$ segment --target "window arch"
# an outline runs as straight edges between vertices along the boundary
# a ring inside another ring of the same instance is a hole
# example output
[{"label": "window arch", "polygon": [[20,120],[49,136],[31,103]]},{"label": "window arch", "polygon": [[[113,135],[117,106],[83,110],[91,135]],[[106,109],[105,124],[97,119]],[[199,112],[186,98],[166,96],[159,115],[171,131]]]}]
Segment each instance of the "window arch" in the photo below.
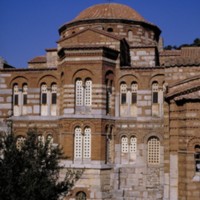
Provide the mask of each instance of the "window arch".
[{"label": "window arch", "polygon": [[83,192],[81,191],[77,193],[76,196],[76,200],[86,200],[87,198],[86,194]]},{"label": "window arch", "polygon": [[148,164],[159,164],[160,162],[160,141],[158,137],[154,136],[153,136],[149,138],[148,141]]}]

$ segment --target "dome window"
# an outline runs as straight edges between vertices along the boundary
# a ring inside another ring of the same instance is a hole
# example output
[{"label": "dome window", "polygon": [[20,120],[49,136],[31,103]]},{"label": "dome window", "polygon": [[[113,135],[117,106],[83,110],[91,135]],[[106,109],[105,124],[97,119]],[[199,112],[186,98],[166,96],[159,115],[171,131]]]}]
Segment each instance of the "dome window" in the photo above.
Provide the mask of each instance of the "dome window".
[{"label": "dome window", "polygon": [[109,28],[108,27],[107,32],[113,32],[113,28]]}]

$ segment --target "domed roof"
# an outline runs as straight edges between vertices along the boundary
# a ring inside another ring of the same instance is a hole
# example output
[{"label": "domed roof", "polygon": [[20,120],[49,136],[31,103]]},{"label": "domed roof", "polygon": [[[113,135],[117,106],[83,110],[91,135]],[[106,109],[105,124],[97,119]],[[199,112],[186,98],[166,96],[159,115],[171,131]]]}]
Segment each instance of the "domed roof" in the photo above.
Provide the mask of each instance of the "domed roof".
[{"label": "domed roof", "polygon": [[140,14],[130,7],[122,4],[112,3],[108,3],[104,4],[98,4],[90,7],[82,11],[73,21],[85,20],[92,19],[124,19],[138,21],[146,21]]}]

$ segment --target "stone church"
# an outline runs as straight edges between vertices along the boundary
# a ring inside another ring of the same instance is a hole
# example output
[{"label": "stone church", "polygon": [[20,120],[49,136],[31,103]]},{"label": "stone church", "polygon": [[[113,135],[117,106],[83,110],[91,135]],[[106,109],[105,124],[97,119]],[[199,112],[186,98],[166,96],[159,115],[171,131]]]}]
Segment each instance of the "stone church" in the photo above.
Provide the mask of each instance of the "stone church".
[{"label": "stone church", "polygon": [[28,62],[28,68],[14,68],[3,62],[0,63],[0,130],[6,130],[7,122],[12,121],[12,129],[18,136],[16,143],[19,145],[28,129],[36,126],[44,140],[51,136],[53,143],[61,144],[67,159],[61,161],[66,168],[84,169],[84,173],[67,196],[65,200],[187,200],[200,200],[200,47],[186,47],[176,50],[164,50],[160,36],[161,31],[158,27],[142,17],[137,11],[125,5],[114,3],[106,3],[92,6],[84,10],[74,19],[61,26],[59,30],[59,37],[55,48],[48,48],[45,55],[35,57]]}]

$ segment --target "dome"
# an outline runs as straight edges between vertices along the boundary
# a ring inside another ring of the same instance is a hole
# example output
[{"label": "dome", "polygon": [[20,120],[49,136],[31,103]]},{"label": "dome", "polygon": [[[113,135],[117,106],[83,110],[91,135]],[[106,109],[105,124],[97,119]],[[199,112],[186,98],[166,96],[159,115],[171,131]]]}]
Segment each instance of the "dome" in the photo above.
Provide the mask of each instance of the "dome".
[{"label": "dome", "polygon": [[122,4],[112,3],[108,3],[104,4],[98,4],[90,7],[82,11],[73,21],[85,20],[94,19],[124,19],[136,21],[146,21],[140,14],[130,7]]}]

